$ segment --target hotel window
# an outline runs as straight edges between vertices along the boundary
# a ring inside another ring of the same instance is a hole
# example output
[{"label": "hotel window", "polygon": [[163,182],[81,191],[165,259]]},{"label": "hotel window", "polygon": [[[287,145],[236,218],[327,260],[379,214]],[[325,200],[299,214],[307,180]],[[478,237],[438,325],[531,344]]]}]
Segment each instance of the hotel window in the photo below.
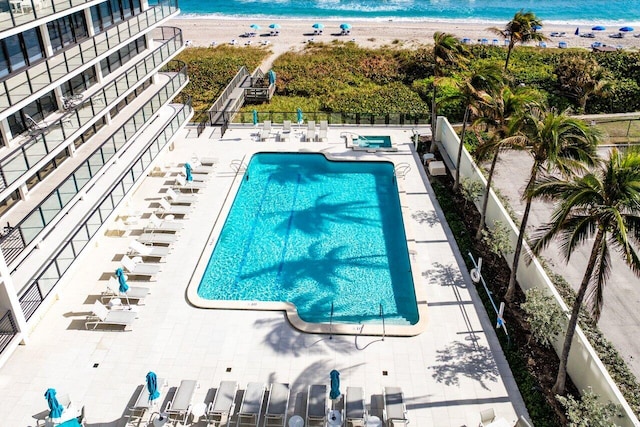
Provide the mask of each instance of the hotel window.
[{"label": "hotel window", "polygon": [[27,131],[29,127],[29,124],[27,120],[27,115],[37,122],[43,121],[48,116],[57,110],[57,106],[54,99],[54,92],[49,92],[49,93],[27,105],[21,110],[7,117],[9,127],[13,136],[19,135]]},{"label": "hotel window", "polygon": [[13,192],[0,202],[0,215],[2,215],[8,211],[16,202],[20,201],[20,194],[19,190],[16,190]]},{"label": "hotel window", "polygon": [[134,15],[141,14],[141,9],[140,0],[109,0],[90,8],[93,27],[96,33],[103,31]]},{"label": "hotel window", "polygon": [[132,58],[141,52],[145,49],[144,37],[141,37],[136,40],[128,44],[116,52],[115,52],[108,57],[102,60],[100,64],[102,71],[103,77],[115,71]]},{"label": "hotel window", "polygon": [[74,94],[78,94],[83,92],[97,82],[95,68],[93,67],[86,70],[82,73],[72,78],[66,82],[61,85],[61,89],[64,96],[70,96]]},{"label": "hotel window", "polygon": [[83,11],[75,13],[47,23],[48,30],[51,43],[53,50],[56,51],[70,44],[78,42],[88,37],[87,27]]},{"label": "hotel window", "polygon": [[4,38],[0,43],[0,76],[4,76],[12,72],[30,65],[44,57],[44,50],[41,37],[37,29],[30,29],[22,33]]}]

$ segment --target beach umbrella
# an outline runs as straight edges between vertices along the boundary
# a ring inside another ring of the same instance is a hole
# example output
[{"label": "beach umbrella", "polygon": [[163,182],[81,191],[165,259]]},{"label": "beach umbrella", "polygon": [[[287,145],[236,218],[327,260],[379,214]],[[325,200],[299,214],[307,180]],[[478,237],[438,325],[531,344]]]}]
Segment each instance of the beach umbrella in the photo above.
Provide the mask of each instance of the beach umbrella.
[{"label": "beach umbrella", "polygon": [[331,399],[337,399],[340,395],[340,380],[339,376],[340,376],[339,372],[337,370],[333,370],[330,372],[331,386],[330,395],[329,395]]},{"label": "beach umbrella", "polygon": [[260,26],[256,24],[252,24],[251,23],[250,28],[256,31],[260,30]]},{"label": "beach umbrella", "polygon": [[580,33],[579,27],[577,27],[574,33],[575,35],[579,35]]},{"label": "beach umbrella", "polygon": [[297,108],[297,122],[298,124],[302,124],[304,120],[303,113],[301,109],[299,108]]},{"label": "beach umbrella", "polygon": [[324,28],[324,25],[321,23],[315,23],[311,26],[315,29],[318,29],[319,30]]},{"label": "beach umbrella", "polygon": [[118,278],[119,286],[119,290],[121,293],[125,293],[128,291],[129,287],[126,281],[126,277],[124,272],[122,268],[118,268],[115,272],[115,276]]},{"label": "beach umbrella", "polygon": [[253,124],[255,127],[258,123],[258,114],[257,110],[254,109],[252,112],[253,118]]},{"label": "beach umbrella", "polygon": [[147,389],[149,393],[149,400],[150,402],[158,398],[160,395],[159,390],[158,392],[157,376],[154,372],[150,371],[146,376],[146,383]]},{"label": "beach umbrella", "polygon": [[590,29],[593,31],[602,31],[606,30],[606,27],[599,25],[597,25],[593,27]]},{"label": "beach umbrella", "polygon": [[538,31],[542,29],[543,27],[540,25],[535,25],[531,28],[533,28],[533,30]]},{"label": "beach umbrella", "polygon": [[56,392],[54,388],[50,388],[46,390],[44,395],[47,400],[48,405],[50,410],[50,418],[61,418],[64,408],[58,401],[56,397]]},{"label": "beach umbrella", "polygon": [[189,182],[193,181],[192,170],[192,168],[190,164],[189,163],[185,163],[185,168],[186,180]]},{"label": "beach umbrella", "polygon": [[281,25],[276,23],[273,23],[269,25],[269,28],[274,29],[280,29],[281,27]]},{"label": "beach umbrella", "polygon": [[276,83],[276,74],[273,70],[269,70],[269,72],[267,73],[270,85]]},{"label": "beach umbrella", "polygon": [[343,23],[340,25],[340,29],[345,30],[349,30],[353,27],[349,24],[347,23]]},{"label": "beach umbrella", "polygon": [[620,33],[621,32],[630,32],[634,31],[634,28],[632,27],[626,26],[619,28]]}]

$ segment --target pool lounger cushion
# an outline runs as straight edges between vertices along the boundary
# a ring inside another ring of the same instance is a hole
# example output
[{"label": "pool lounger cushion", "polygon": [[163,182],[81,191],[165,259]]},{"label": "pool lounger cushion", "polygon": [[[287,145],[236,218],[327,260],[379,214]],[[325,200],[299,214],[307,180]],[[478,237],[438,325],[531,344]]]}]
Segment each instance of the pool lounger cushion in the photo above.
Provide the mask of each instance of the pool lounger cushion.
[{"label": "pool lounger cushion", "polygon": [[383,390],[384,407],[383,414],[384,421],[386,425],[390,425],[389,422],[392,422],[394,426],[400,426],[407,425],[409,421],[407,417],[406,407],[404,401],[404,396],[400,387],[385,387]]},{"label": "pool lounger cushion", "polygon": [[156,264],[141,263],[136,263],[130,258],[125,254],[122,259],[122,264],[126,271],[132,275],[147,276],[152,276],[156,274],[160,271],[160,266]]},{"label": "pool lounger cushion", "polygon": [[327,419],[327,389],[326,385],[311,385],[308,387],[307,406],[306,414],[307,418],[305,425],[309,427],[320,426],[324,427]]},{"label": "pool lounger cushion", "polygon": [[198,386],[198,382],[194,380],[182,380],[172,400],[166,406],[165,411],[169,414],[170,420],[172,417],[176,420],[181,420],[180,423],[185,423],[190,412],[193,397]]},{"label": "pool lounger cushion", "polygon": [[238,387],[238,383],[234,381],[222,381],[219,386],[214,399],[209,405],[207,412],[207,418],[214,422],[219,423],[216,425],[222,425],[227,423],[233,414],[235,405],[235,397]]},{"label": "pool lounger cushion", "polygon": [[[162,401],[158,398],[153,402],[149,400],[149,394],[148,387],[144,383],[138,395],[135,403],[130,409],[132,416],[138,417],[142,417],[146,410],[150,408],[152,404]],[[167,385],[167,381],[161,378],[157,378],[158,389],[161,394],[163,390]]]},{"label": "pool lounger cushion", "polygon": [[288,410],[288,405],[290,394],[290,389],[289,384],[275,383],[270,384],[269,395],[265,415],[265,427],[285,427],[285,423]]},{"label": "pool lounger cushion", "polygon": [[139,236],[138,235],[137,241],[143,244],[158,244],[169,245],[175,242],[177,238],[176,234],[164,233],[146,232]]},{"label": "pool lounger cushion", "polygon": [[252,382],[247,385],[247,388],[243,396],[238,414],[237,427],[246,426],[257,427],[261,412],[262,404],[266,388],[265,383]]},{"label": "pool lounger cushion", "polygon": [[364,426],[366,412],[365,408],[364,391],[362,387],[346,387],[345,404],[345,414],[347,423],[353,426]]}]

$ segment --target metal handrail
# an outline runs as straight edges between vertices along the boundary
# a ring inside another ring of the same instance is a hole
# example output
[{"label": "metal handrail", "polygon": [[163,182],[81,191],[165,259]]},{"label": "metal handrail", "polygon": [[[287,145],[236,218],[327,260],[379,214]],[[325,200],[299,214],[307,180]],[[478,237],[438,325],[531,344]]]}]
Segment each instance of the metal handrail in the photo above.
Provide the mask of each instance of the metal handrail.
[{"label": "metal handrail", "polygon": [[0,355],[9,344],[13,338],[17,335],[18,331],[15,321],[11,312],[12,311],[7,310],[0,320]]}]

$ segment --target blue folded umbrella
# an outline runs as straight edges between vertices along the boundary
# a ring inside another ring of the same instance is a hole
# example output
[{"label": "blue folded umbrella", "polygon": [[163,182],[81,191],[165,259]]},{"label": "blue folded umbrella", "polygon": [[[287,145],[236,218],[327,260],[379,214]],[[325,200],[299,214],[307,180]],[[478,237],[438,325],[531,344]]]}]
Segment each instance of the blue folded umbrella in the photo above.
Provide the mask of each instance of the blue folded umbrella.
[{"label": "blue folded umbrella", "polygon": [[324,27],[325,26],[321,23],[314,23],[312,26],[313,28],[318,29],[323,29]]},{"label": "blue folded umbrella", "polygon": [[344,23],[340,25],[340,28],[343,30],[350,30],[352,28],[350,24],[346,23]]},{"label": "blue folded umbrella", "polygon": [[257,110],[253,110],[252,112],[253,118],[253,124],[254,126],[258,124],[258,114]]},{"label": "blue folded umbrella", "polygon": [[339,372],[336,370],[332,370],[330,373],[331,383],[330,398],[332,399],[336,399],[341,395],[340,388],[340,380],[339,376],[340,376]]},{"label": "blue folded umbrella", "polygon": [[154,372],[150,371],[146,376],[146,383],[149,394],[149,401],[152,401],[158,398],[160,395],[159,390],[158,392],[157,376]]},{"label": "blue folded umbrella", "polygon": [[302,110],[299,108],[297,108],[297,122],[301,124],[304,121],[303,114]]},{"label": "blue folded umbrella", "polygon": [[190,164],[189,163],[185,163],[185,166],[186,180],[189,182],[193,181],[192,170],[192,168]]},{"label": "blue folded umbrella", "polygon": [[118,268],[115,272],[115,276],[118,278],[119,286],[119,290],[121,293],[125,293],[128,291],[129,287],[126,281],[125,273],[124,272],[122,268]]},{"label": "blue folded umbrella", "polygon": [[273,70],[269,70],[269,72],[267,73],[270,85],[276,83],[276,74]]},{"label": "blue folded umbrella", "polygon": [[50,388],[46,390],[44,395],[47,400],[48,405],[50,410],[50,418],[60,418],[64,410],[64,408],[58,401],[56,397],[56,392],[54,388]]}]

